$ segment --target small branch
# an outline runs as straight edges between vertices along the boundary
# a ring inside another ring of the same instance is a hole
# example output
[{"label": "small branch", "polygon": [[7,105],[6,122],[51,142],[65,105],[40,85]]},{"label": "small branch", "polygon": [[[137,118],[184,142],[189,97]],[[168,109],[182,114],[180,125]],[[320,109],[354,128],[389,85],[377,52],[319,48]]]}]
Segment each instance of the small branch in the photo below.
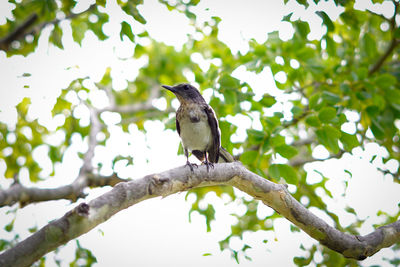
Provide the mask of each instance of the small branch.
[{"label": "small branch", "polygon": [[[129,114],[130,113],[134,113],[138,112],[145,111],[157,110],[153,105],[152,103],[154,99],[156,99],[159,95],[160,90],[158,85],[154,86],[149,89],[150,91],[149,96],[145,102],[136,103],[128,105],[120,106],[122,105],[115,105],[115,101],[113,96],[109,88],[108,91],[104,89],[109,96],[110,100],[110,104],[109,106],[99,110],[97,111],[100,113],[107,111],[114,112]],[[110,96],[111,93],[111,98]]]},{"label": "small branch", "polygon": [[307,163],[322,161],[326,161],[327,160],[337,158],[335,159],[341,158],[345,151],[341,150],[336,154],[331,154],[328,158],[322,159],[316,159],[312,157],[307,158],[301,157],[297,157],[289,161],[289,163],[288,163],[290,166],[297,167],[305,165]]},{"label": "small branch", "polygon": [[[5,190],[0,190],[0,207],[11,206],[16,203],[20,203],[20,206],[23,207],[29,204],[34,203],[47,201],[64,199],[73,201],[86,196],[83,192],[84,187],[74,186],[73,184],[69,185],[61,186],[57,188],[51,188],[47,189],[31,187],[26,187],[18,183],[14,183],[11,187]],[[119,178],[116,174],[107,177],[90,174],[87,174],[86,178],[87,182],[86,186],[92,187],[113,186],[120,182],[125,182],[129,180]]]},{"label": "small branch", "polygon": [[9,35],[5,37],[0,40],[0,49],[4,50],[8,50],[10,45],[13,41],[18,39],[24,36],[24,32],[25,32],[35,23],[38,18],[38,14],[34,13],[12,32]]},{"label": "small branch", "polygon": [[114,106],[106,107],[100,110],[99,109],[99,113],[106,111],[116,112],[121,113],[135,113],[141,111],[146,111],[150,110],[155,109],[152,104],[147,101],[143,103],[137,103],[129,105],[118,106]]},{"label": "small branch", "polygon": [[145,114],[144,115],[139,117],[134,116],[124,119],[123,118],[119,124],[123,125],[126,124],[135,123],[141,119],[145,119],[156,118],[154,117],[165,115],[175,111],[173,108],[169,108],[165,110],[159,110],[155,109],[154,111],[149,111]]},{"label": "small branch", "polygon": [[369,75],[371,75],[373,74],[380,69],[386,60],[392,53],[396,47],[400,44],[400,40],[393,38],[389,46],[385,52],[371,68],[369,71]]},{"label": "small branch", "polygon": [[377,168],[378,172],[379,170],[383,175],[387,175],[388,174],[392,175],[394,179],[399,180],[400,175],[399,168],[397,172],[393,173],[389,170],[387,169]]},{"label": "small branch", "polygon": [[99,187],[107,186],[111,186],[113,187],[117,184],[121,182],[126,182],[132,180],[130,179],[123,179],[119,177],[117,177],[119,176],[115,173],[110,176],[99,176],[91,174],[88,174],[88,186],[92,188]]},{"label": "small branch", "polygon": [[86,104],[90,112],[90,130],[88,138],[88,150],[85,154],[83,161],[83,165],[81,168],[80,172],[83,173],[87,172],[91,172],[93,168],[91,161],[94,156],[94,151],[97,144],[97,138],[96,140],[97,135],[101,130],[102,129],[102,125],[98,117],[98,113],[97,110],[88,104]]},{"label": "small branch", "polygon": [[399,6],[399,2],[393,1],[394,7],[394,13],[391,19],[388,20],[390,24],[390,29],[392,34],[392,38],[391,42],[385,52],[371,68],[370,67],[369,74],[370,76],[379,70],[382,66],[386,60],[392,53],[396,47],[400,44],[400,40],[395,38],[395,32],[397,27],[396,24],[396,17],[398,12]]},{"label": "small branch", "polygon": [[308,138],[300,139],[295,141],[290,145],[295,146],[302,146],[311,144],[315,142],[316,142],[315,136],[310,136],[312,137],[306,137]]},{"label": "small branch", "polygon": [[92,10],[96,7],[96,4],[92,4],[88,9],[79,13],[72,13],[67,16],[63,19],[56,19],[49,21],[43,22],[34,27],[31,31],[28,32],[28,29],[32,27],[34,23],[38,20],[38,15],[35,13],[31,15],[28,19],[19,26],[11,33],[7,36],[0,40],[0,49],[7,51],[11,43],[20,39],[22,39],[29,35],[33,35],[39,32],[48,25],[54,25],[59,23],[63,20],[72,19]]},{"label": "small branch", "polygon": [[182,191],[186,191],[193,188],[218,185],[231,185],[261,201],[300,228],[309,235],[324,245],[346,257],[361,260],[374,254],[383,248],[391,246],[400,241],[400,221],[379,228],[365,236],[356,236],[341,232],[332,227],[309,211],[290,195],[285,185],[273,183],[249,171],[240,162],[215,164],[211,172],[207,172],[206,166],[200,166],[192,172],[185,166],[146,176],[129,182],[117,184],[112,190],[87,203],[82,203],[59,219],[52,222],[12,248],[0,254],[0,266],[29,266],[47,253],[75,238],[89,231],[118,212],[144,200],[160,196],[164,197]]},{"label": "small branch", "polygon": [[391,21],[390,19],[385,17],[384,15],[376,13],[368,9],[366,9],[367,12],[375,16],[377,16],[384,20],[385,21],[389,22]]},{"label": "small branch", "polygon": [[97,6],[96,4],[92,4],[89,8],[79,13],[72,13],[66,16],[65,18],[61,19],[56,19],[49,21],[44,22],[38,25],[31,31],[25,34],[24,36],[29,35],[33,35],[39,32],[45,27],[48,25],[55,25],[59,23],[64,20],[74,19],[75,18],[93,10]]}]

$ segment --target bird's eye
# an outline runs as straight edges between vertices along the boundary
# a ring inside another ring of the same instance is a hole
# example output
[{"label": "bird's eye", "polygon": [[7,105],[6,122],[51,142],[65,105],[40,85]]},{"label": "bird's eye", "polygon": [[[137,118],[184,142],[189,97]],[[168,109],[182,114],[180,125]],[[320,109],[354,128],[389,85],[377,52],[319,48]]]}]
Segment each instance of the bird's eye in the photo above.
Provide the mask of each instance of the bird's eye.
[{"label": "bird's eye", "polygon": [[189,88],[189,87],[186,83],[184,86],[184,90],[188,90]]}]

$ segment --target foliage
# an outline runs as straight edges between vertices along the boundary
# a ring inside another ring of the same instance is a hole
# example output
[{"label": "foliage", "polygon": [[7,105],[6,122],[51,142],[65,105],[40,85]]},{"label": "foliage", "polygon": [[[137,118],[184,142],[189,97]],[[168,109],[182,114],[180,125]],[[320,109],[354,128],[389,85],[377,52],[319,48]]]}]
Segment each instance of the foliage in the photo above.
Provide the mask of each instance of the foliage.
[{"label": "foliage", "polygon": [[[323,210],[339,230],[357,234],[362,221],[358,219],[351,225],[345,228],[340,225],[337,215],[329,210],[317,191],[322,189],[325,197],[332,199],[332,195],[325,185],[329,178],[320,173],[321,182],[308,184],[304,164],[321,160],[313,156],[313,150],[318,146],[324,146],[329,153],[328,158],[337,158],[369,143],[377,143],[387,151],[387,157],[382,158],[384,163],[399,159],[400,80],[399,55],[400,32],[395,17],[398,13],[398,2],[393,1],[394,15],[390,18],[372,12],[354,9],[354,1],[333,1],[344,9],[337,20],[332,20],[326,11],[317,9],[316,15],[320,17],[325,31],[319,40],[309,39],[310,27],[307,21],[293,20],[290,13],[282,19],[293,26],[294,34],[290,40],[282,42],[277,31],[268,33],[268,39],[262,43],[250,39],[249,48],[246,53],[233,53],[229,47],[218,39],[220,18],[214,17],[200,25],[196,20],[196,15],[189,10],[200,1],[160,2],[170,10],[179,11],[188,17],[196,31],[179,51],[155,40],[145,31],[139,34],[132,30],[132,20],[144,25],[149,18],[143,18],[137,7],[144,1],[118,1],[119,6],[129,18],[121,22],[121,29],[117,36],[135,44],[134,59],[145,57],[147,62],[133,81],[127,81],[126,89],[118,91],[112,89],[112,70],[108,69],[101,80],[92,89],[86,88],[87,78],[72,81],[69,87],[63,90],[53,108],[53,116],[61,116],[64,122],[55,130],[63,133],[63,141],[58,146],[46,145],[46,137],[54,133],[28,117],[29,99],[25,98],[17,107],[18,121],[14,128],[0,122],[0,155],[7,167],[4,177],[16,179],[23,168],[28,169],[30,181],[49,178],[40,176],[41,168],[32,156],[32,151],[44,146],[53,165],[62,161],[63,154],[71,144],[72,137],[76,136],[87,141],[91,126],[75,115],[78,108],[91,107],[90,98],[84,97],[87,93],[105,93],[114,105],[97,112],[119,112],[118,107],[138,105],[152,99],[166,98],[167,110],[171,109],[172,96],[163,92],[153,93],[160,84],[176,84],[187,80],[185,73],[191,73],[200,90],[214,89],[209,103],[219,116],[223,146],[251,170],[275,182],[290,183],[295,189],[293,195],[298,199],[305,197],[309,200],[305,207]],[[47,27],[51,29],[48,41],[63,50],[64,28],[60,25],[63,20],[68,20],[74,42],[81,44],[87,32],[92,31],[100,41],[109,38],[102,30],[109,14],[103,13],[105,1],[99,1],[81,12],[73,12],[78,1],[71,0],[55,1],[24,1],[9,1],[16,5],[12,12],[13,19],[0,26],[0,47],[8,56],[29,54],[35,50],[43,29]],[[232,237],[242,238],[246,231],[273,231],[271,221],[280,216],[276,213],[263,219],[257,216],[257,201],[237,197],[230,187],[200,188],[187,193],[196,196],[191,212],[196,211],[205,216],[208,232],[215,217],[215,210],[210,203],[203,210],[199,204],[211,190],[219,196],[226,194],[233,200],[237,198],[248,208],[243,216],[233,214],[238,220],[231,228],[231,234],[220,242],[221,250],[228,249],[236,261],[250,248],[246,243],[239,252],[230,248],[229,242]],[[168,128],[174,128],[174,121],[162,110],[144,105],[142,109],[121,113],[120,127],[127,132],[131,124],[137,125],[138,129],[144,131],[144,122],[148,120],[163,120]],[[346,259],[321,245],[313,245],[306,256],[294,257],[294,263],[300,267],[312,263],[333,266],[355,266],[356,262]],[[258,74],[270,70],[274,77],[284,74],[285,79],[276,79],[277,94],[266,87],[260,96],[250,84],[235,77],[235,70],[243,66],[249,72]],[[239,125],[229,123],[231,117],[240,114],[261,126],[246,129],[247,136],[244,142],[233,142],[231,137],[237,133]],[[70,266],[77,266],[78,259],[85,258],[87,267],[97,260],[94,256],[77,242],[77,259]],[[209,67],[203,68],[191,59],[199,54]],[[395,183],[400,181],[398,169],[394,172],[382,168],[383,173],[393,175]],[[400,211],[395,215],[381,214],[389,223],[398,219]],[[14,241],[0,239],[0,249],[5,249]],[[323,254],[323,262],[315,262],[313,257],[317,251]],[[359,114],[356,121],[347,118],[352,113]],[[307,8],[311,1],[296,1]],[[354,131],[348,131],[344,124],[352,124]],[[110,135],[106,126],[102,130],[106,138]],[[105,139],[98,142],[98,146],[104,145]],[[356,213],[349,206],[348,213]],[[142,40],[149,40],[145,46]],[[280,99],[285,99],[285,107]],[[114,163],[124,157],[114,159]]]}]

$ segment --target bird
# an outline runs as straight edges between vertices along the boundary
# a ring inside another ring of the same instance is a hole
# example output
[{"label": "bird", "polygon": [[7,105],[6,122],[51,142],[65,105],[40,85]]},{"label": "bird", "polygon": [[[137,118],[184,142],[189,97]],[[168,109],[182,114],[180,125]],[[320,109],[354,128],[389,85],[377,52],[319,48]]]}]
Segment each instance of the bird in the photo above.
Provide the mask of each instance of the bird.
[{"label": "bird", "polygon": [[176,128],[180,137],[186,159],[186,164],[193,173],[193,166],[197,167],[197,165],[189,162],[189,152],[196,156],[202,163],[206,165],[208,173],[210,167],[214,168],[214,163],[223,162],[233,162],[234,158],[228,151],[221,146],[221,134],[217,118],[214,111],[211,106],[207,104],[197,88],[187,83],[182,83],[174,86],[162,85],[162,87],[172,92],[180,102],[180,106],[176,112]]}]

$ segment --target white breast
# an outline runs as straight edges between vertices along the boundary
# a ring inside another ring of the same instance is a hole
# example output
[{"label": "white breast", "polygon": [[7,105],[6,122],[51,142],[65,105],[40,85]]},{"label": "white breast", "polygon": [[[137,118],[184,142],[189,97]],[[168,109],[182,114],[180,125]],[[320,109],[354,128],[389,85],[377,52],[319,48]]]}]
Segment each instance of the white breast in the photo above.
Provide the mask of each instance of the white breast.
[{"label": "white breast", "polygon": [[184,117],[180,123],[180,134],[182,141],[183,146],[190,151],[196,150],[205,151],[209,147],[212,142],[212,137],[211,130],[208,123],[208,120],[204,117],[198,122],[192,123],[188,117]]}]

